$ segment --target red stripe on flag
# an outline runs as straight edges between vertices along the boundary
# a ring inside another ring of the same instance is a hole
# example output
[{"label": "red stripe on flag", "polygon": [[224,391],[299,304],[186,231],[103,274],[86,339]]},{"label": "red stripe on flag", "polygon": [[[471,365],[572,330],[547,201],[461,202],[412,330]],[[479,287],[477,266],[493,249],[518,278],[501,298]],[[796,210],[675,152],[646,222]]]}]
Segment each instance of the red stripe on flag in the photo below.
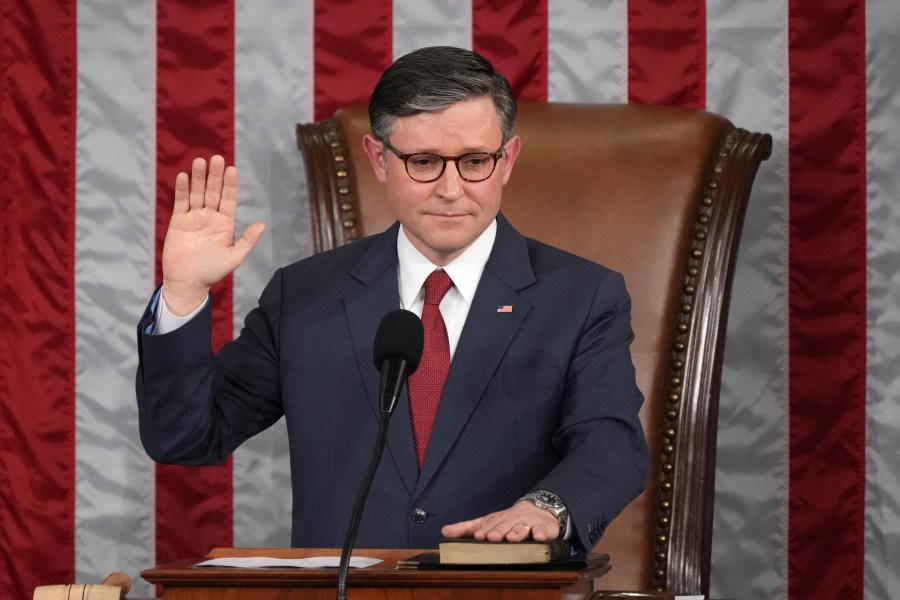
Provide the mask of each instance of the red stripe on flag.
[{"label": "red stripe on flag", "polygon": [[702,0],[628,0],[628,63],[629,101],[644,104],[661,104],[700,108],[706,108],[706,2]]},{"label": "red stripe on flag", "polygon": [[392,3],[388,0],[344,0],[338,3],[331,0],[316,0],[314,10],[315,25],[314,38],[314,68],[315,96],[314,119],[319,120],[331,117],[338,108],[353,104],[368,103],[372,91],[382,72],[392,61]]},{"label": "red stripe on flag", "polygon": [[546,101],[548,96],[548,15],[547,0],[529,0],[525,2],[504,3],[488,0],[472,0],[473,49],[491,61],[496,69],[506,76],[518,100]]},{"label": "red stripe on flag", "polygon": [[[233,124],[234,104],[234,0],[198,2],[185,2],[181,0],[159,0],[157,5],[158,49],[157,96],[157,279],[161,279],[160,262],[162,245],[171,215],[174,193],[174,180],[178,171],[189,171],[192,158],[222,154],[229,164],[233,162],[234,132]],[[157,465],[156,474],[156,559],[160,562],[205,554],[212,546],[231,546],[233,537],[232,486],[231,458],[217,467],[178,467]],[[213,344],[216,349],[233,337],[232,312],[232,286],[230,276],[213,289]]]},{"label": "red stripe on flag", "polygon": [[70,582],[74,580],[75,460],[74,440],[75,386],[75,308],[74,293],[76,74],[76,4],[74,0],[10,0],[0,6],[0,202],[0,399],[0,598],[31,598],[35,585]]},{"label": "red stripe on flag", "polygon": [[790,229],[789,244],[789,353],[790,434],[788,559],[789,597],[793,599],[856,599],[863,598],[865,474],[866,326],[866,189],[865,6],[863,0],[831,0],[814,3],[794,1],[789,4],[790,135],[789,142]]}]

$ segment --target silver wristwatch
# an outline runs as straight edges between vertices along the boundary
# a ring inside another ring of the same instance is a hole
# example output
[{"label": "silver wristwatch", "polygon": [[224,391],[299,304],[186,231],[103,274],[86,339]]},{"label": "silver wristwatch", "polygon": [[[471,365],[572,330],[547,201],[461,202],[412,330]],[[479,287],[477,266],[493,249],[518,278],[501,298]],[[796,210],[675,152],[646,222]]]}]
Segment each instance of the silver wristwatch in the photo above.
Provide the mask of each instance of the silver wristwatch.
[{"label": "silver wristwatch", "polygon": [[568,511],[559,496],[552,492],[545,490],[536,490],[525,495],[518,501],[526,501],[531,503],[538,508],[545,510],[553,514],[557,519],[559,530],[558,538],[562,538],[566,533],[569,516]]}]

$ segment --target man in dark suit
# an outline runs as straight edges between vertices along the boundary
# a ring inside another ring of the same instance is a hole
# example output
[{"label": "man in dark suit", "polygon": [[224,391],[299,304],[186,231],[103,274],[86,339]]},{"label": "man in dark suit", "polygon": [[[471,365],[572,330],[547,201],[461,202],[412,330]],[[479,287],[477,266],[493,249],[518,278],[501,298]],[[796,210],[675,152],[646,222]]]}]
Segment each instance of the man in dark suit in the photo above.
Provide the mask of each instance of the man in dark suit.
[{"label": "man in dark suit", "polygon": [[[439,330],[426,329],[427,352],[390,424],[387,449],[375,477],[356,540],[359,547],[433,547],[441,536],[514,541],[568,537],[580,547],[592,548],[606,523],[645,487],[649,459],[638,413],[642,401],[630,356],[630,302],[621,276],[595,264],[521,236],[499,213],[502,188],[510,177],[522,143],[513,131],[516,105],[507,81],[476,53],[455,48],[425,48],[400,58],[383,73],[370,103],[371,134],[364,139],[365,150],[399,221],[385,232],[279,269],[248,317],[240,336],[214,356],[210,349],[209,287],[235,269],[258,241],[264,225],[253,224],[233,243],[238,174],[219,157],[194,160],[191,175],[178,174],[174,210],[163,251],[163,283],[140,323],[137,383],[141,441],[156,461],[191,465],[221,462],[246,439],[285,417],[289,436],[294,502],[292,544],[309,547],[340,547],[378,425],[378,372],[372,361],[373,340],[381,316],[398,306],[440,321]],[[449,289],[433,300],[423,290],[440,280]],[[438,405],[422,409],[429,388]]]}]

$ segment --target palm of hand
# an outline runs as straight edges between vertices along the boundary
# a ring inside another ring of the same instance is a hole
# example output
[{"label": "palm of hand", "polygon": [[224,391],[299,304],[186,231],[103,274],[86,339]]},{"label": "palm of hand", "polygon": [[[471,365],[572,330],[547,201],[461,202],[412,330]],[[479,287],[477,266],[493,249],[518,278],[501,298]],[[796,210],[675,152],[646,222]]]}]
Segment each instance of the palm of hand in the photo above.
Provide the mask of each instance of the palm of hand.
[{"label": "palm of hand", "polygon": [[170,281],[187,285],[199,285],[210,287],[233,271],[240,262],[235,255],[234,242],[234,219],[215,209],[204,207],[185,212],[173,214],[164,246],[162,261],[163,272]]}]

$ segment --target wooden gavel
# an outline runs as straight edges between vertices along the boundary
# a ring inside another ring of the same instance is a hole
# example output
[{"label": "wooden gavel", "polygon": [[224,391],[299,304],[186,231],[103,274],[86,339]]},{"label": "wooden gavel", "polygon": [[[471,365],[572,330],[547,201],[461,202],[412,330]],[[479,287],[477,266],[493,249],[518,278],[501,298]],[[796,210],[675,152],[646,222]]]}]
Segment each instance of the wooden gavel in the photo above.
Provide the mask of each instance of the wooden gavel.
[{"label": "wooden gavel", "polygon": [[114,572],[109,575],[99,584],[76,584],[39,586],[34,589],[33,600],[119,600],[124,598],[131,589],[131,580],[127,574],[120,572]]}]

